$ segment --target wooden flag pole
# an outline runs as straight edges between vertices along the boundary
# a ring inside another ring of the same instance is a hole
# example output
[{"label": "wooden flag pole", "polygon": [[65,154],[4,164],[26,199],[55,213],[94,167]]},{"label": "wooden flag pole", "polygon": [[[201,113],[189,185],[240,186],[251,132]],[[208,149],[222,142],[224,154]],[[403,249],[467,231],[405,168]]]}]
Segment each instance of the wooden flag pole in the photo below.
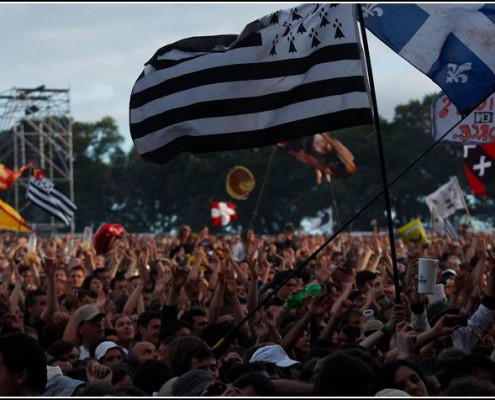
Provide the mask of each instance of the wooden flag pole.
[{"label": "wooden flag pole", "polygon": [[272,149],[267,165],[260,190],[255,207],[251,220],[249,224],[250,229],[254,229],[254,221],[256,217],[260,207],[261,201],[271,168],[277,145],[272,145]]},{"label": "wooden flag pole", "polygon": [[390,247],[393,267],[396,303],[400,303],[400,291],[397,262],[394,233],[391,211],[390,198],[387,179],[385,160],[382,139],[381,126],[380,126],[378,110],[371,63],[369,49],[367,40],[366,31],[361,4],[357,4],[358,13],[364,52],[365,56],[366,64],[370,86],[370,93],[372,101],[373,117],[374,126],[377,139],[380,159],[382,178],[387,216]]},{"label": "wooden flag pole", "polygon": [[330,183],[330,187],[332,196],[333,203],[335,210],[337,222],[337,223],[340,227],[341,223],[340,216],[336,199],[333,187],[333,183]]},{"label": "wooden flag pole", "polygon": [[474,232],[475,230],[474,224],[469,210],[469,209],[465,200],[463,192],[461,187],[460,186],[457,176],[454,176],[455,180],[455,185],[461,196],[461,197],[465,211],[468,217],[468,220],[473,230]]}]

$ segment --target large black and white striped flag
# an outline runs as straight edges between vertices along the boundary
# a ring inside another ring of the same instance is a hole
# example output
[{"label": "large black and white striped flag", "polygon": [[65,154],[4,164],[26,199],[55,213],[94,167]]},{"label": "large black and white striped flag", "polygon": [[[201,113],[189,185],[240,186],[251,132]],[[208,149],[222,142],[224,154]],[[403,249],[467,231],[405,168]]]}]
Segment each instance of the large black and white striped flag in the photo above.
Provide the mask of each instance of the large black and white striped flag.
[{"label": "large black and white striped flag", "polygon": [[308,4],[287,10],[281,10],[261,18],[246,26],[240,35],[226,35],[188,38],[163,47],[146,63],[133,88],[130,100],[130,132],[137,151],[146,160],[164,164],[178,154],[187,151],[196,153],[258,147],[313,134],[372,123],[370,99],[355,15],[355,4]]},{"label": "large black and white striped flag", "polygon": [[57,189],[55,187],[52,181],[47,178],[42,171],[35,169],[32,176],[30,178],[27,194],[27,198],[42,209],[63,222],[68,226],[77,208],[75,204],[65,195]]}]

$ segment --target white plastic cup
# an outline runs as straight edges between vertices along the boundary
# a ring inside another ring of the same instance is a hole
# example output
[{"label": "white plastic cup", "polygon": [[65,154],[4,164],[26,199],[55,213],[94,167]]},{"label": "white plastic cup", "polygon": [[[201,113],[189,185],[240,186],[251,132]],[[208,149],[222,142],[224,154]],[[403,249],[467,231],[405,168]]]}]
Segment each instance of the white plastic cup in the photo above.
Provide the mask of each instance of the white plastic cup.
[{"label": "white plastic cup", "polygon": [[93,228],[89,226],[87,226],[84,228],[83,235],[82,245],[85,250],[89,250],[90,246],[91,248],[91,244],[93,233]]},{"label": "white plastic cup", "polygon": [[27,256],[28,254],[28,259],[33,260],[36,258],[37,239],[37,235],[34,233],[33,233],[29,236],[28,243],[28,249]]},{"label": "white plastic cup", "polygon": [[439,301],[446,300],[445,290],[444,289],[444,285],[442,284],[436,284],[434,289],[434,293],[433,294],[429,294],[427,295],[429,304],[432,304]]},{"label": "white plastic cup", "polygon": [[423,294],[435,294],[435,289],[437,277],[438,259],[418,258],[418,293]]},{"label": "white plastic cup", "polygon": [[372,309],[366,309],[362,311],[363,316],[365,320],[367,320],[373,318],[374,314],[374,310]]},{"label": "white plastic cup", "polygon": [[32,252],[36,250],[37,240],[37,235],[34,233],[33,233],[29,235],[28,244],[28,252]]}]

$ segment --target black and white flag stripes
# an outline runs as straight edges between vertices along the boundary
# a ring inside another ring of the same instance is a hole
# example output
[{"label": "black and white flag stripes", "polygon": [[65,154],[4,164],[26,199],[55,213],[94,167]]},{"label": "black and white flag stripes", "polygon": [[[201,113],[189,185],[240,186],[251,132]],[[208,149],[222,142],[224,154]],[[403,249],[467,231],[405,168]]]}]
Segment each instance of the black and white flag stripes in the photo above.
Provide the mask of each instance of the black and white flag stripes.
[{"label": "black and white flag stripes", "polygon": [[33,174],[30,178],[27,194],[27,198],[42,209],[63,222],[68,226],[77,208],[75,204],[65,195],[55,188],[54,184],[39,170],[34,170]]},{"label": "black and white flag stripes", "polygon": [[259,147],[313,134],[372,123],[370,99],[355,16],[355,4],[311,4],[307,3],[288,10],[281,10],[261,18],[246,26],[240,35],[226,35],[188,38],[163,47],[148,61],[133,88],[130,100],[130,132],[137,151],[144,159],[163,164],[180,153],[188,151],[197,153]]}]

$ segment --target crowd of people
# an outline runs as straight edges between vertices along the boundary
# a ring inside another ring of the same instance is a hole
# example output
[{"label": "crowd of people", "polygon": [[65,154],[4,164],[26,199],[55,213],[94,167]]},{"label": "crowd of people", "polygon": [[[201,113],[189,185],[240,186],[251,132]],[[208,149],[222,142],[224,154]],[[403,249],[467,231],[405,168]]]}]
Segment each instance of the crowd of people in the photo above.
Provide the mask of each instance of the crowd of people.
[{"label": "crowd of people", "polygon": [[[495,396],[495,255],[493,234],[462,230],[459,241],[431,234],[428,244],[395,242],[396,257],[393,263],[387,231],[357,234],[343,232],[324,247],[326,237],[304,234],[288,224],[277,235],[259,235],[249,228],[240,234],[213,233],[205,226],[195,232],[186,224],[174,235],[137,235],[130,233],[114,238],[104,253],[98,255],[93,245],[75,235],[39,236],[35,249],[29,249],[27,238],[5,234],[0,237],[0,396],[420,396]],[[440,298],[418,293],[418,258],[439,259],[437,281],[444,289]]]}]

